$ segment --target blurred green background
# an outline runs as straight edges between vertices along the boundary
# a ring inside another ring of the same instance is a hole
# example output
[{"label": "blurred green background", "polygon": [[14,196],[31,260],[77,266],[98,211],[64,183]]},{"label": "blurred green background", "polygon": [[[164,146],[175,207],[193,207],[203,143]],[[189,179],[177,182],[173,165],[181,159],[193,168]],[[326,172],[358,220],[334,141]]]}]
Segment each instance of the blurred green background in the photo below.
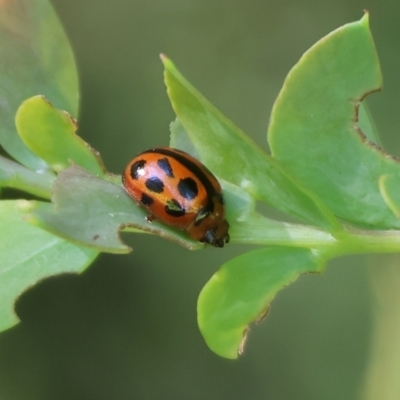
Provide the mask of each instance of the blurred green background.
[{"label": "blurred green background", "polygon": [[[190,252],[156,237],[141,235],[123,235],[135,251],[125,256],[103,255],[81,276],[67,275],[46,280],[25,293],[15,307],[23,323],[0,335],[0,399],[60,400],[143,399],[325,399],[359,399],[369,358],[376,301],[371,286],[372,270],[384,272],[387,258],[359,256],[341,258],[331,263],[325,274],[303,276],[277,296],[266,320],[251,331],[244,356],[235,361],[223,360],[209,351],[202,339],[196,324],[196,299],[201,288],[221,263],[244,251],[244,247],[229,245],[223,250],[209,248],[204,251]],[[400,56],[400,2],[396,0],[335,1],[287,0],[276,2],[265,0],[70,0],[52,0],[74,47],[81,80],[82,93],[79,134],[100,152],[109,170],[119,174],[134,155],[145,148],[168,144],[168,127],[174,116],[165,92],[159,53],[166,53],[194,85],[266,149],[266,129],[271,108],[286,75],[302,53],[323,36],[344,23],[360,19],[364,8],[371,12],[371,25],[381,61],[385,85],[383,93],[373,95],[369,103],[384,144],[393,154],[400,155],[400,135],[397,135]]]}]

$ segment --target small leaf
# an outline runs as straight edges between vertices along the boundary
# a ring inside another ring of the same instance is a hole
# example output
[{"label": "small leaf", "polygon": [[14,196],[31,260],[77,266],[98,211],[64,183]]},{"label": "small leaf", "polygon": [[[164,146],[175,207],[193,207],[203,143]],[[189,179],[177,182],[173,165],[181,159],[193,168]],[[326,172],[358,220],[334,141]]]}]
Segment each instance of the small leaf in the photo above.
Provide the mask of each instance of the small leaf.
[{"label": "small leaf", "polygon": [[260,148],[243,132],[222,114],[191,85],[186,80],[167,57],[161,56],[165,69],[165,81],[172,106],[176,114],[198,152],[203,163],[218,176],[238,186],[247,191],[258,200],[265,201],[283,212],[322,227],[338,228],[338,223],[331,213],[315,198],[311,194],[306,192],[287,176],[276,161]]},{"label": "small leaf", "polygon": [[94,260],[98,252],[92,249],[77,246],[36,227],[32,226],[22,219],[22,215],[19,209],[28,202],[14,201],[0,201],[0,208],[0,277],[2,288],[0,292],[0,332],[16,324],[18,319],[14,312],[13,307],[14,302],[22,292],[44,278],[52,275],[69,272],[81,272]]},{"label": "small leaf", "polygon": [[200,330],[207,344],[214,352],[223,357],[232,359],[242,352],[244,341],[249,324],[262,318],[266,313],[270,303],[278,291],[296,279],[299,274],[307,272],[319,272],[322,268],[309,249],[298,249],[286,247],[269,247],[259,249],[246,253],[227,262],[213,276],[201,291],[198,301],[198,322]]},{"label": "small leaf", "polygon": [[[381,174],[400,178],[400,166],[399,162],[372,143],[368,141],[357,125],[357,114],[360,101],[368,94],[381,88],[382,81],[379,63],[366,14],[360,21],[348,24],[329,34],[306,52],[287,77],[273,109],[269,133],[271,152],[298,181],[317,194],[334,213],[343,219],[357,223],[363,226],[368,225],[378,228],[400,228],[400,220],[395,217],[382,198],[378,184]],[[361,126],[371,140],[377,141],[373,134],[374,128],[369,125],[361,108]]]},{"label": "small leaf", "polygon": [[76,119],[78,110],[78,79],[73,55],[65,33],[49,1],[31,0],[15,0],[0,2],[0,74],[1,78],[0,83],[0,145],[15,159],[32,170],[42,170],[46,168],[46,164],[26,147],[16,132],[14,119],[17,109],[24,100],[34,95],[42,94],[58,107],[68,112]]},{"label": "small leaf", "polygon": [[100,156],[85,142],[78,136],[74,133],[77,129],[77,123],[68,113],[55,108],[42,96],[35,96],[24,101],[19,108],[16,115],[16,124],[18,132],[25,144],[36,154],[48,163],[52,169],[58,172],[69,167],[72,162],[95,174],[103,175],[105,171]]},{"label": "small leaf", "polygon": [[205,246],[189,239],[186,234],[155,221],[151,223],[146,221],[146,212],[133,201],[123,188],[121,184],[117,185],[92,175],[75,165],[59,173],[54,185],[52,198],[53,206],[47,203],[33,202],[33,208],[28,217],[30,222],[38,225],[62,237],[79,244],[95,248],[99,251],[115,253],[126,253],[132,250],[119,239],[119,230],[127,226],[131,226],[161,236],[178,243],[190,249],[202,248]]}]

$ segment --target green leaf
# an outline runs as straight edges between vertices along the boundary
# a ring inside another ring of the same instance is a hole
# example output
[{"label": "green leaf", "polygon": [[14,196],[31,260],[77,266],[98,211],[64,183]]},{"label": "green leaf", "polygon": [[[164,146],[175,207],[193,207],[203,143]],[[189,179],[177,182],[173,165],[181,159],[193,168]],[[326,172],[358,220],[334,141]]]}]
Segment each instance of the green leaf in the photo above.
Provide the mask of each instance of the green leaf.
[{"label": "green leaf", "polygon": [[[366,138],[357,126],[357,113],[360,102],[367,94],[379,89],[382,83],[378,59],[369,27],[367,13],[360,21],[348,24],[329,34],[307,51],[287,77],[273,109],[269,133],[270,146],[273,155],[295,179],[317,194],[334,213],[344,219],[363,225],[368,225],[378,228],[400,228],[400,222],[386,205],[380,193],[378,182],[381,175],[390,175],[398,179],[400,175],[400,166],[398,161],[370,142]],[[365,132],[375,141],[372,127]],[[361,125],[365,130],[365,115]]]},{"label": "green leaf", "polygon": [[74,133],[77,129],[77,123],[68,113],[55,108],[42,96],[36,96],[24,101],[19,108],[16,115],[16,124],[18,132],[25,144],[36,154],[48,163],[52,169],[58,172],[69,167],[72,162],[93,173],[93,174],[104,175],[104,166],[98,153],[94,151],[91,147],[78,136]]},{"label": "green leaf", "polygon": [[286,247],[269,247],[255,250],[244,254],[226,263],[213,276],[201,291],[198,301],[198,322],[200,330],[208,346],[220,356],[232,359],[242,352],[245,339],[249,324],[264,317],[272,300],[278,291],[296,279],[299,274],[306,272],[318,272],[322,270],[311,250]]},{"label": "green leaf", "polygon": [[[266,245],[288,245],[296,247],[313,247],[328,246],[337,242],[329,233],[313,227],[273,220],[255,212],[255,201],[248,193],[239,187],[228,182],[218,177],[222,187],[226,206],[226,218],[230,225],[229,233],[232,243],[240,243]],[[177,118],[170,126],[171,135],[170,140],[170,146],[181,149],[198,158],[197,152],[187,133]]]},{"label": "green leaf", "polygon": [[358,111],[358,127],[364,134],[368,140],[380,146],[381,146],[381,140],[378,134],[368,106],[365,101],[364,101],[359,104]]},{"label": "green leaf", "polygon": [[0,265],[0,279],[2,287],[0,291],[0,331],[8,328],[17,323],[18,319],[14,312],[13,307],[14,302],[22,292],[44,278],[56,274],[68,272],[81,272],[94,260],[98,252],[92,249],[77,246],[53,235],[39,228],[32,226],[22,219],[22,215],[19,209],[26,201],[0,201],[0,252],[1,256]]},{"label": "green leaf", "polygon": [[34,95],[42,94],[52,102],[55,106],[68,112],[76,119],[78,110],[78,79],[73,55],[65,33],[55,13],[48,0],[15,0],[2,2],[0,12],[0,57],[1,61],[0,72],[0,134],[0,145],[15,159],[32,170],[41,170],[46,168],[46,164],[26,147],[16,132],[14,122],[14,117],[17,110],[22,101]]},{"label": "green leaf", "polygon": [[325,228],[339,228],[336,220],[318,199],[307,193],[285,174],[277,162],[253,142],[250,138],[223,115],[192,86],[186,80],[179,72],[170,60],[162,56],[165,69],[165,81],[172,106],[175,112],[199,154],[202,162],[218,176],[244,189],[257,199],[267,202],[283,212]]},{"label": "green leaf", "polygon": [[186,131],[181,123],[177,117],[170,125],[170,147],[180,149],[190,154],[194,157],[198,159],[200,157],[198,152]]},{"label": "green leaf", "polygon": [[221,185],[224,198],[225,205],[226,211],[226,218],[230,224],[231,228],[239,222],[246,221],[253,212],[255,208],[255,202],[253,198],[245,191],[239,187],[223,180],[219,179]]},{"label": "green leaf", "polygon": [[62,237],[79,244],[91,247],[103,252],[120,253],[128,253],[131,249],[120,241],[119,234],[120,229],[129,226],[164,237],[190,249],[204,248],[204,245],[189,239],[185,233],[172,228],[155,221],[151,223],[146,221],[146,212],[134,202],[121,185],[121,177],[109,178],[119,184],[115,184],[92,175],[76,166],[72,166],[59,174],[54,184],[52,195],[52,201],[54,205],[47,203],[33,202],[28,219],[31,223],[36,224]]},{"label": "green leaf", "polygon": [[395,177],[390,175],[382,175],[379,180],[379,186],[381,194],[385,202],[390,209],[397,218],[400,218],[400,181],[399,177]]}]

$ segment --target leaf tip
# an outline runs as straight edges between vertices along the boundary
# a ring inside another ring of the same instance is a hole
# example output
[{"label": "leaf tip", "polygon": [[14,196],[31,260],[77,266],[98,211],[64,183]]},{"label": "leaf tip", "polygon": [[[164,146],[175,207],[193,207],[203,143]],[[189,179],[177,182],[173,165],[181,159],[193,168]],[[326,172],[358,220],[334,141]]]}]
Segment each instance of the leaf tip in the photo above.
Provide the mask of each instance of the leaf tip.
[{"label": "leaf tip", "polygon": [[160,53],[159,57],[165,68],[173,66],[173,64],[171,60],[163,53]]},{"label": "leaf tip", "polygon": [[166,71],[171,72],[175,72],[176,74],[176,69],[174,64],[171,59],[166,56],[165,54],[161,53],[160,56],[160,60],[161,60]]},{"label": "leaf tip", "polygon": [[361,19],[361,23],[366,24],[364,25],[369,26],[369,11],[366,9],[363,10],[364,14]]}]

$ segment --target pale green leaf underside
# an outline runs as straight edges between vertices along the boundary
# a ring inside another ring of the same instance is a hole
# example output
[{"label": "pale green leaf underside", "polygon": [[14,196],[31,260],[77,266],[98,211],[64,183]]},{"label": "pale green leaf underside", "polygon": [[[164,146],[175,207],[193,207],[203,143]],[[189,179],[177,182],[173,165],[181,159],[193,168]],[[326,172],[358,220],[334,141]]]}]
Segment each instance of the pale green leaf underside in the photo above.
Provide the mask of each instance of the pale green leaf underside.
[{"label": "pale green leaf underside", "polygon": [[120,240],[119,233],[120,229],[129,226],[167,238],[191,249],[202,248],[202,244],[193,241],[184,233],[155,221],[151,223],[146,221],[147,212],[137,205],[125,191],[121,184],[115,184],[107,180],[101,179],[76,166],[72,166],[60,173],[54,185],[52,197],[53,205],[46,203],[33,202],[33,209],[28,216],[31,223],[37,224],[62,237],[77,243],[95,248],[99,251],[115,253],[126,253],[132,250]]},{"label": "pale green leaf underside", "polygon": [[96,250],[78,246],[53,235],[44,230],[31,225],[23,220],[23,214],[19,209],[24,201],[4,201],[0,201],[0,279],[2,287],[0,291],[0,331],[8,328],[17,323],[18,319],[14,312],[14,302],[23,291],[46,277],[61,273],[72,272],[81,272],[94,260],[98,253]]}]

